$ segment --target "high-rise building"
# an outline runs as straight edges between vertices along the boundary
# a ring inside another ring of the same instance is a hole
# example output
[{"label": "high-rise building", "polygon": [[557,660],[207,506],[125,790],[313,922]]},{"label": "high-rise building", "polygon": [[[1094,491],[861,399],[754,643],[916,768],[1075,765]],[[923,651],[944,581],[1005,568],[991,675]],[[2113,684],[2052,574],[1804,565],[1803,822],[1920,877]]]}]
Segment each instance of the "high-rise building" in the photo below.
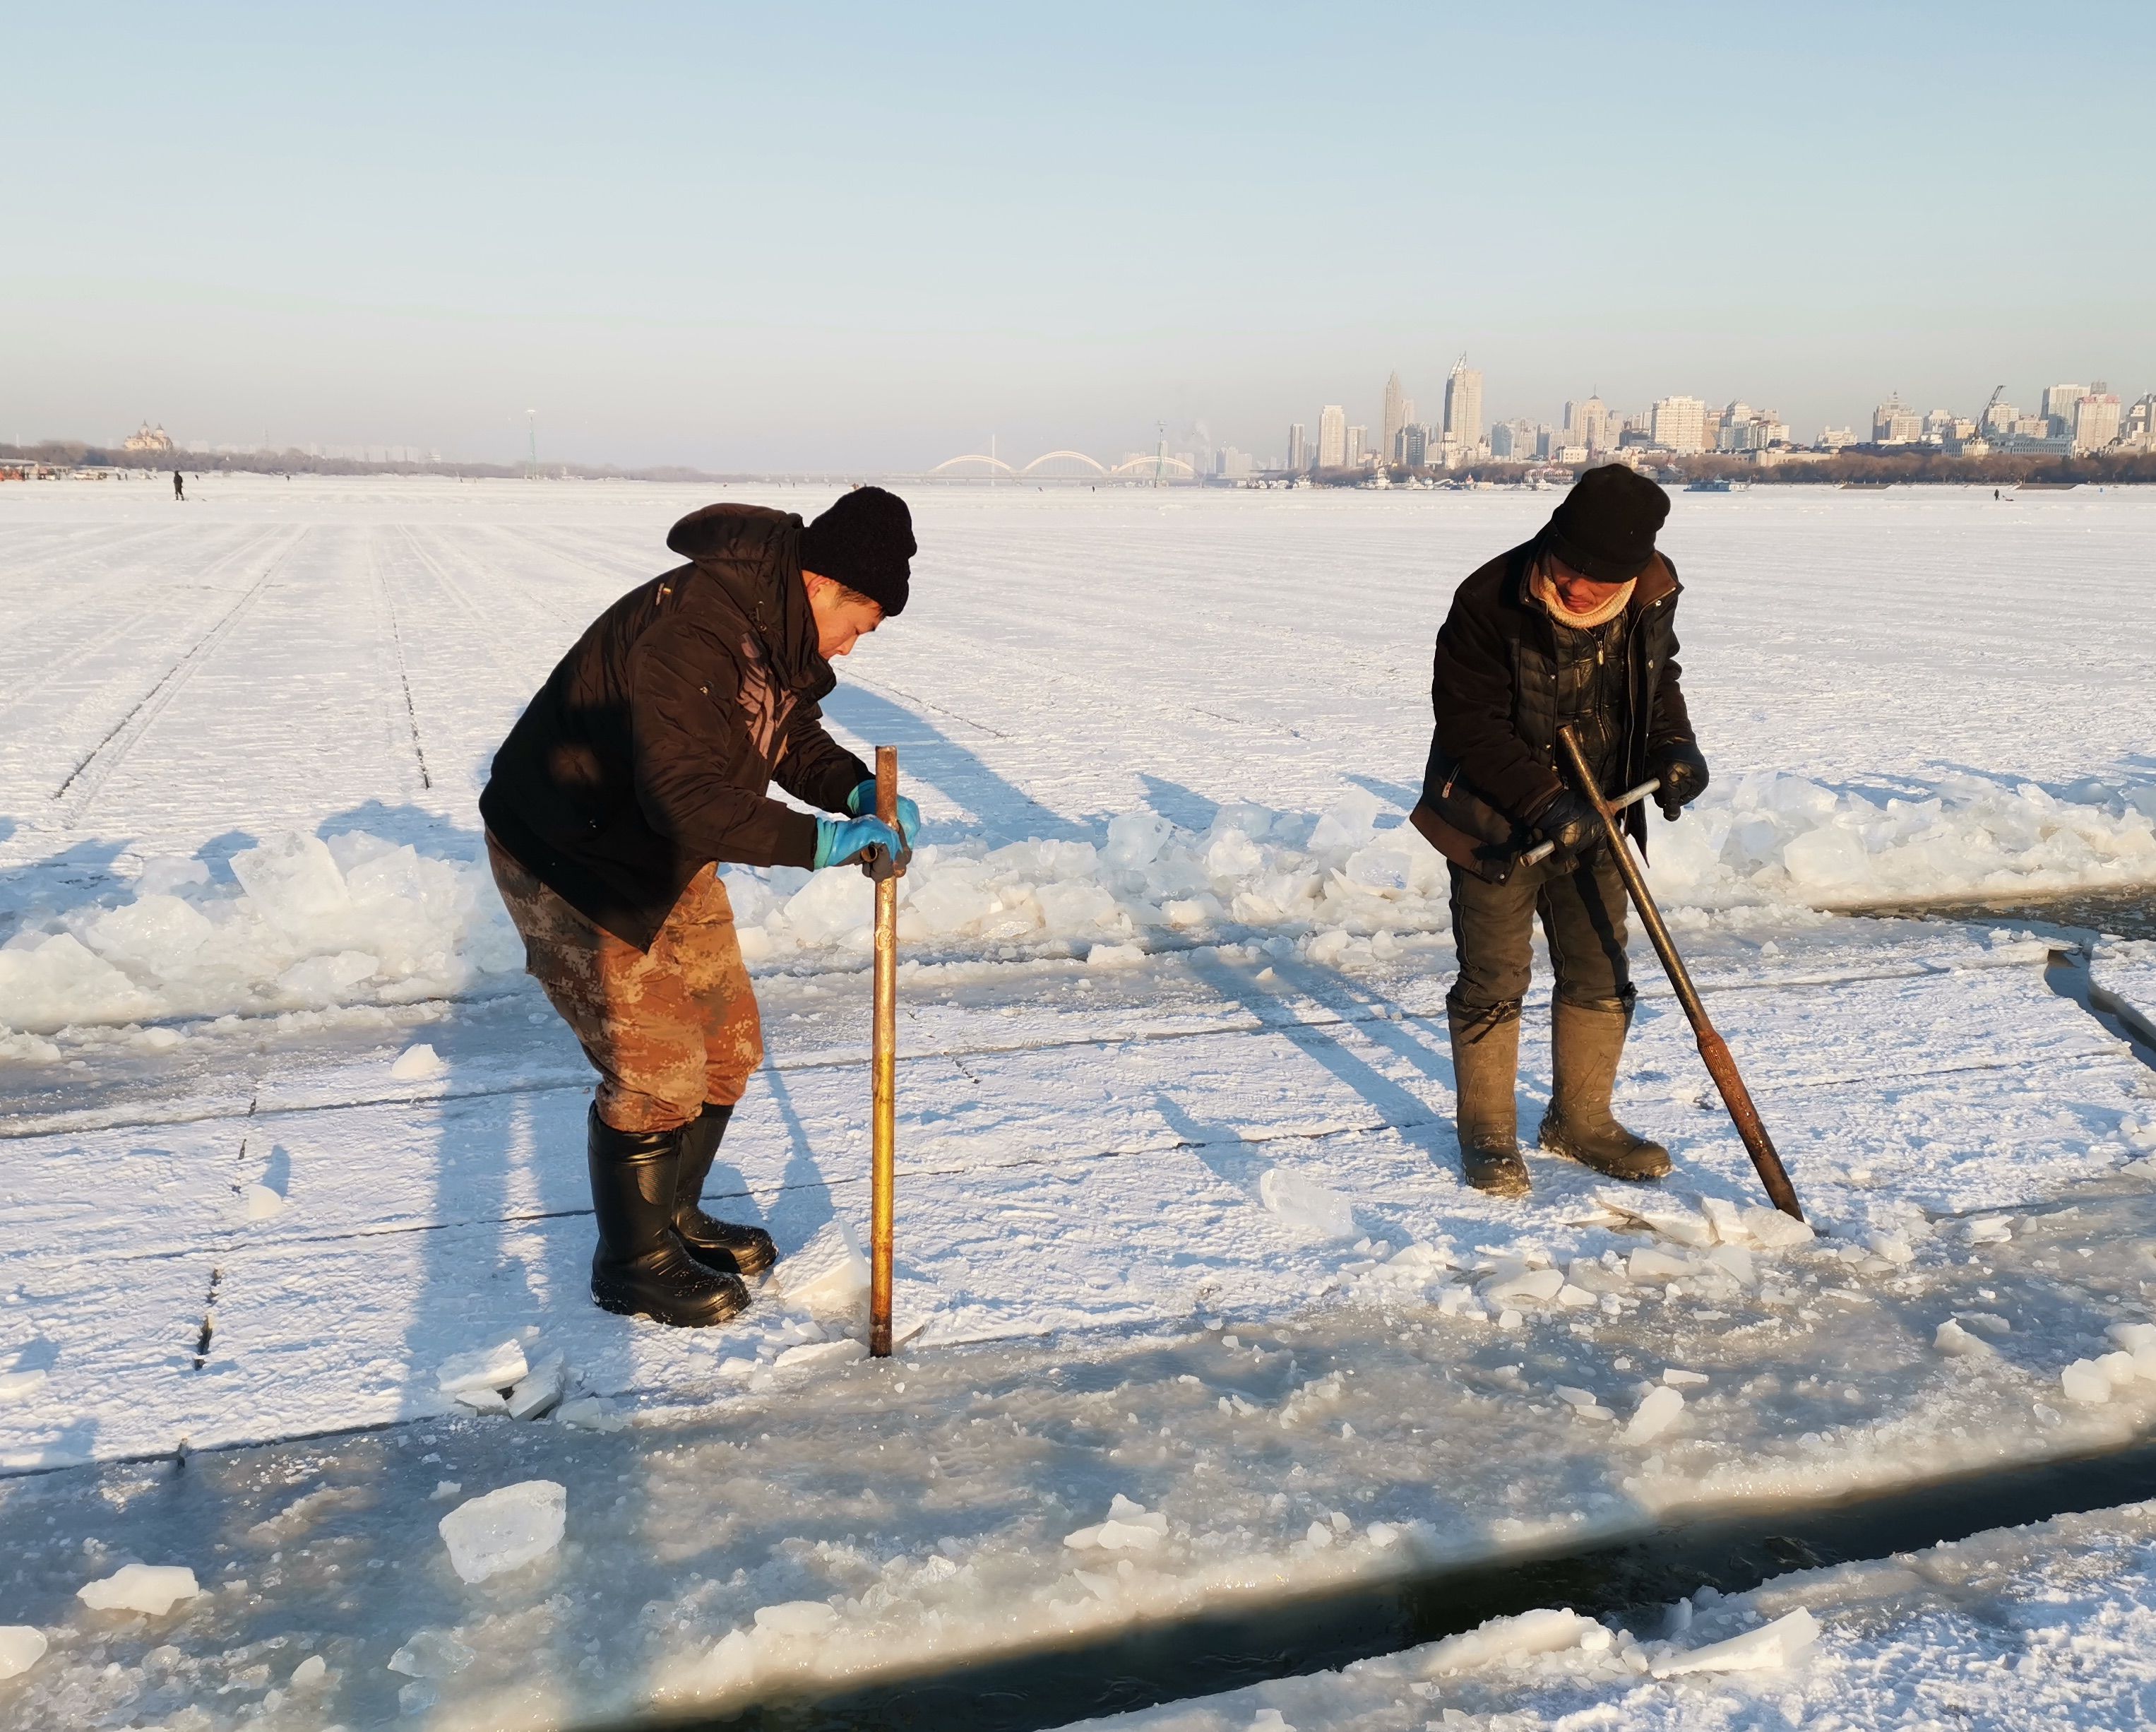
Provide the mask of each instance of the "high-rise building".
[{"label": "high-rise building", "polygon": [[2046,388],[2042,397],[2041,413],[2051,424],[2049,430],[2052,436],[2068,436],[2073,434],[2076,404],[2088,388],[2081,384],[2058,384]]},{"label": "high-rise building", "polygon": [[1429,429],[1424,425],[1411,419],[1401,429],[1398,448],[1394,455],[1394,463],[1408,468],[1419,470],[1425,466],[1429,460]]},{"label": "high-rise building", "polygon": [[1368,444],[1368,428],[1362,424],[1353,424],[1347,428],[1345,460],[1346,466],[1353,468],[1364,466],[1366,457],[1374,460],[1374,454],[1369,450]]},{"label": "high-rise building", "polygon": [[1308,469],[1310,455],[1305,424],[1291,424],[1288,436],[1286,468],[1291,473],[1300,473]]},{"label": "high-rise building", "polygon": [[1481,421],[1483,376],[1479,370],[1467,367],[1464,354],[1449,373],[1445,391],[1443,431],[1446,442],[1459,453],[1457,460],[1471,461],[1481,454],[1484,438]]},{"label": "high-rise building", "polygon": [[1702,400],[1690,397],[1671,397],[1656,401],[1651,408],[1649,430],[1655,445],[1674,453],[1697,453],[1704,449],[1706,406]]},{"label": "high-rise building", "polygon": [[2102,450],[2118,441],[2121,424],[2121,405],[2118,397],[2104,390],[2101,381],[2076,400],[2072,434],[2074,451],[2078,452]]},{"label": "high-rise building", "polygon": [[1318,438],[1316,465],[1319,470],[1337,470],[1346,466],[1346,440],[1347,427],[1342,405],[1326,405],[1322,411]]},{"label": "high-rise building", "polygon": [[1383,391],[1381,426],[1381,443],[1378,448],[1386,461],[1392,461],[1402,429],[1411,418],[1398,374],[1396,371],[1389,376]]},{"label": "high-rise building", "polygon": [[2156,393],[2149,393],[2126,409],[2121,435],[2121,442],[2137,450],[2156,449]]},{"label": "high-rise building", "polygon": [[1922,435],[1922,418],[1914,410],[1902,403],[1897,397],[1891,397],[1887,403],[1876,406],[1873,415],[1871,442],[1877,445],[1916,444]]},{"label": "high-rise building", "polygon": [[1568,408],[1568,443],[1581,445],[1592,453],[1608,450],[1615,443],[1608,409],[1598,395],[1591,394],[1588,399]]},{"label": "high-rise building", "polygon": [[2021,418],[2020,410],[2015,406],[1998,399],[1987,405],[1982,415],[1980,430],[1986,434],[2002,434],[2011,430],[2016,421]]}]

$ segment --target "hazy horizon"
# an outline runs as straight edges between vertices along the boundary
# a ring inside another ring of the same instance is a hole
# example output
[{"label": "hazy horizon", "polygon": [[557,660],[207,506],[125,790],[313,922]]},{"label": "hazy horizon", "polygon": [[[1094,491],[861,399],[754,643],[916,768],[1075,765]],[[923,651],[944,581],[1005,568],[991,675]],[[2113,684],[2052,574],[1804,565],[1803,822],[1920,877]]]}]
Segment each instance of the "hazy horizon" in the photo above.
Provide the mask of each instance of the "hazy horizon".
[{"label": "hazy horizon", "polygon": [[1686,5],[1643,16],[1563,7],[1524,20],[1359,13],[1336,23],[1290,8],[1095,9],[1061,21],[948,7],[924,17],[840,7],[805,14],[653,7],[620,19],[556,8],[377,9],[363,16],[211,6],[15,18],[0,84],[6,258],[0,266],[1,438],[116,439],[146,417],[193,445],[411,445],[474,461],[517,461],[536,409],[542,460],[733,470],[916,469],[988,443],[1020,459],[1067,445],[1106,458],[1205,431],[1265,460],[1327,402],[1373,426],[1389,371],[1434,419],[1446,368],[1462,351],[1486,375],[1485,415],[1548,421],[1591,388],[1623,410],[1672,393],[1777,408],[1801,436],[1862,420],[1884,396],[1971,414],[1996,383],[2026,408],[2046,383],[2103,378],[2124,395],[2156,388],[2146,152],[2133,145],[2155,33],[2145,12],[2107,5],[2033,16],[2000,7],[1738,13]]}]

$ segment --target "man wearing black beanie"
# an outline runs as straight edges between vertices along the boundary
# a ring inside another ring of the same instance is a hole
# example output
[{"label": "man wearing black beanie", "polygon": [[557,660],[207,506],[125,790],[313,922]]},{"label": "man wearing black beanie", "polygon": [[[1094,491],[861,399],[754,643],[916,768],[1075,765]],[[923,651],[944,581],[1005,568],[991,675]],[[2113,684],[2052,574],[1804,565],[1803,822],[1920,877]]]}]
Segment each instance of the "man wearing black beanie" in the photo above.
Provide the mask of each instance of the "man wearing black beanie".
[{"label": "man wearing black beanie", "polygon": [[[687,1327],[724,1322],[750,1303],[746,1283],[777,1260],[767,1232],[712,1219],[699,1201],[729,1118],[763,1056],[759,1020],[719,864],[829,867],[860,861],[870,849],[908,850],[920,822],[913,801],[900,800],[898,835],[873,815],[875,784],[866,766],[824,731],[819,703],[836,685],[831,662],[906,607],[915,541],[905,502],[880,488],[859,487],[805,526],[796,515],[745,505],[709,506],[675,525],[667,545],[688,562],[628,593],[594,621],[556,667],[501,745],[480,803],[493,876],[526,945],[527,967],[577,1036],[600,1077],[588,1118],[588,1165],[598,1230],[592,1294],[603,1308]],[[769,797],[773,781],[805,804],[837,815],[817,819]]]},{"label": "man wearing black beanie", "polygon": [[[1543,1148],[1620,1180],[1651,1180],[1669,1170],[1666,1149],[1628,1131],[1611,1116],[1611,1094],[1635,1001],[1625,951],[1626,894],[1592,805],[1558,771],[1557,728],[1572,726],[1605,797],[1657,776],[1657,801],[1671,820],[1707,784],[1682,694],[1673,618],[1680,591],[1674,567],[1654,546],[1670,505],[1661,487],[1620,465],[1584,473],[1539,534],[1483,567],[1460,586],[1437,640],[1432,691],[1435,728],[1415,826],[1449,858],[1459,974],[1446,999],[1456,1077],[1456,1124],[1466,1182],[1492,1195],[1518,1196],[1531,1185],[1517,1144],[1515,1087],[1522,1003],[1529,983],[1533,920],[1539,914],[1556,976],[1553,1015],[1553,1090],[1538,1137]],[[1551,857],[1529,866],[1519,856],[1543,840],[1556,845]],[[1644,851],[1645,814],[1635,804],[1625,821]]]}]

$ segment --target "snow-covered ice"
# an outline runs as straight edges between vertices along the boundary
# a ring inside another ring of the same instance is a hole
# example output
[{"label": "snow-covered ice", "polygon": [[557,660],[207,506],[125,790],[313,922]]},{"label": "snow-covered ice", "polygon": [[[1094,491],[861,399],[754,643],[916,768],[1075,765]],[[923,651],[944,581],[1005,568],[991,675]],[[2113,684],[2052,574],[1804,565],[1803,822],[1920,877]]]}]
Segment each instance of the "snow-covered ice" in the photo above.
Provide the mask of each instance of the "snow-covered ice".
[{"label": "snow-covered ice", "polygon": [[[1619,1108],[1677,1159],[1669,1185],[1620,1190],[1539,1155],[1526,1205],[1495,1205],[1457,1183],[1442,1001],[1452,962],[1442,871],[1401,823],[1424,752],[1428,640],[1457,576],[1539,522],[1548,496],[923,493],[916,602],[846,666],[826,712],[854,745],[896,743],[929,827],[904,894],[896,1362],[863,1363],[866,886],[853,874],[729,873],[771,1049],[712,1175],[718,1209],[767,1225],[788,1256],[737,1324],[675,1335],[589,1307],[582,1056],[528,981],[481,863],[471,804],[493,743],[558,651],[603,603],[655,568],[680,489],[212,480],[179,519],[143,496],[54,486],[0,492],[0,1466],[85,1470],[0,1483],[0,1606],[50,1637],[0,1724],[90,1720],[133,1700],[224,1717],[320,1660],[281,1712],[349,1724],[513,1700],[535,1724],[952,1659],[1143,1617],[1649,1524],[1683,1506],[1835,1491],[2122,1442],[2156,1417],[2138,1329],[2156,1324],[2156,1093],[2148,1065],[2045,976],[2052,941],[2021,928],[1845,918],[1856,905],[2156,880],[2156,789],[2129,691],[2156,684],[2156,637],[2115,629],[2141,598],[2153,502],[2129,492],[2030,496],[2005,523],[1975,494],[1679,496],[1668,539],[1684,571],[1686,681],[1717,781],[1683,824],[1653,823],[1655,882],[1819,1231],[1768,1211],[1650,959]],[[434,1530],[435,1487],[564,1487],[546,1564],[467,1587]],[[137,1637],[74,1599],[131,1557],[189,1557],[205,1587]],[[1172,634],[1127,630],[1171,576],[1243,599]],[[2104,939],[2090,982],[2156,1008],[2141,951]],[[389,1669],[424,1629],[475,1656],[444,1678]],[[1389,606],[1312,613],[1307,593],[1350,567]],[[1540,986],[1522,1052],[1522,1121],[1548,1089]],[[141,1496],[184,1447],[198,1517]],[[803,1602],[830,1614],[830,1641],[758,1616]],[[1876,632],[1823,640],[1819,618],[1872,619]],[[2026,607],[2028,569],[2072,573]]]}]

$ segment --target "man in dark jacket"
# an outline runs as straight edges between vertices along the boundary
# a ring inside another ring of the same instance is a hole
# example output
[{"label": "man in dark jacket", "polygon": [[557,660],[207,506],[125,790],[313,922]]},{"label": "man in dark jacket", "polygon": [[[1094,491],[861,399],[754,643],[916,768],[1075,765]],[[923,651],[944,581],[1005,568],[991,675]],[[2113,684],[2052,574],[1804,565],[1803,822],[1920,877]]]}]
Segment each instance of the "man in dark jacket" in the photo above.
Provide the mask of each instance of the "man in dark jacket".
[{"label": "man in dark jacket", "polygon": [[[873,816],[875,784],[865,765],[826,733],[818,705],[836,684],[830,662],[906,605],[915,542],[905,503],[881,489],[850,492],[814,522],[752,506],[713,505],[675,524],[667,545],[690,563],[634,588],[597,619],[556,667],[500,748],[480,803],[494,876],[526,944],[527,964],[601,1076],[589,1116],[588,1160],[599,1239],[593,1270],[593,1299],[607,1309],[685,1326],[723,1322],[750,1303],[744,1282],[777,1260],[767,1233],[713,1220],[698,1205],[722,1134],[763,1053],[757,1012],[717,863],[826,868],[908,846],[920,820],[911,800],[900,801],[900,836]],[[769,797],[772,781],[806,804],[844,817],[817,819]]]},{"label": "man in dark jacket", "polygon": [[[1539,913],[1554,969],[1552,1101],[1540,1128],[1541,1146],[1621,1180],[1650,1180],[1668,1172],[1667,1151],[1625,1129],[1610,1113],[1611,1091],[1635,1000],[1625,953],[1626,895],[1591,804],[1559,769],[1556,730],[1571,725],[1605,797],[1658,776],[1657,801],[1671,820],[1707,784],[1683,698],[1673,618],[1681,586],[1653,541],[1669,510],[1662,489],[1620,465],[1584,473],[1537,537],[1486,565],[1460,586],[1437,640],[1432,687],[1435,732],[1415,825],[1449,858],[1459,974],[1446,1000],[1457,1082],[1456,1123],[1466,1182],[1496,1195],[1523,1195],[1531,1183],[1517,1144],[1515,1087],[1521,1005],[1529,982],[1533,919]],[[1645,815],[1635,804],[1625,821],[1644,851]],[[1519,856],[1546,840],[1557,851],[1532,866]]]}]

